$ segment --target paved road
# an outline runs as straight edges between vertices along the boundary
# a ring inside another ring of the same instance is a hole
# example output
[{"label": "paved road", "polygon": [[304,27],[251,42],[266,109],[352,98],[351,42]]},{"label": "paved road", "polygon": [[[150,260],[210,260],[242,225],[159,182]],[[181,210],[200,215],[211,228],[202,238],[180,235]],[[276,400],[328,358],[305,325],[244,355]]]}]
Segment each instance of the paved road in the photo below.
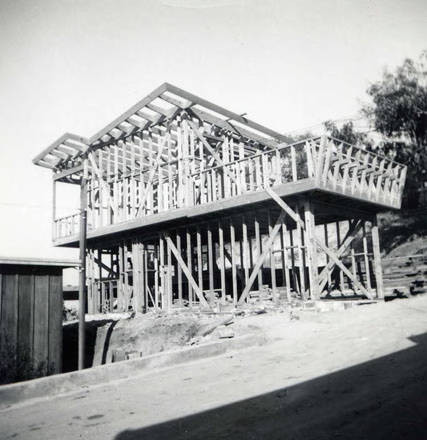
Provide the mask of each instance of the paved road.
[{"label": "paved road", "polygon": [[427,297],[364,307],[340,313],[307,314],[298,321],[288,322],[270,329],[272,334],[280,334],[283,339],[264,346],[146,374],[132,379],[89,388],[85,391],[49,399],[34,404],[13,408],[0,412],[0,437],[4,439],[114,439],[118,440],[151,439],[378,439],[427,439]]}]

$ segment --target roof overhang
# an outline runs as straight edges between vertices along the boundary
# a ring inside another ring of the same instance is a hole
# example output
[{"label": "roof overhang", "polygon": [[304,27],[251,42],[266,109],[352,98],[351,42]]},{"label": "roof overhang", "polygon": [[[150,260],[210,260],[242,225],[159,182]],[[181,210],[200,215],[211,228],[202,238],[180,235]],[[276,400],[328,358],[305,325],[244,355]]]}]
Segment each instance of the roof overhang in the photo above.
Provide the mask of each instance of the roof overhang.
[{"label": "roof overhang", "polygon": [[277,132],[234,112],[228,110],[211,102],[168,83],[164,83],[98,132],[88,139],[71,133],[66,133],[35,157],[33,163],[37,165],[51,169],[57,172],[62,172],[69,168],[75,168],[79,166],[79,159],[89,148],[113,142],[154,126],[171,119],[178,113],[184,110],[198,118],[225,130],[237,134],[255,142],[271,147],[288,142],[288,138],[284,135]]},{"label": "roof overhang", "polygon": [[86,138],[70,133],[65,133],[33,159],[33,163],[40,166],[51,169],[60,169],[69,161],[74,160],[86,152],[89,146],[89,142]]},{"label": "roof overhang", "polygon": [[80,266],[80,262],[77,260],[59,259],[43,258],[37,258],[15,257],[4,257],[0,256],[0,265],[10,265],[41,266],[51,266],[65,268],[77,267]]}]

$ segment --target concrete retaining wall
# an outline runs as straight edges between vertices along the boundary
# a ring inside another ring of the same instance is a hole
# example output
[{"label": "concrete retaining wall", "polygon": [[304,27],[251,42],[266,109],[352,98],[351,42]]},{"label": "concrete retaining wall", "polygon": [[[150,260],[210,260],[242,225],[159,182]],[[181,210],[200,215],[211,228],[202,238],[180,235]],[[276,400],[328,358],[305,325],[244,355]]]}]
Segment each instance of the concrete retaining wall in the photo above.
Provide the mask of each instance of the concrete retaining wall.
[{"label": "concrete retaining wall", "polygon": [[214,342],[167,352],[159,353],[136,359],[95,367],[89,369],[47,377],[9,385],[0,386],[0,410],[19,404],[30,402],[35,399],[42,399],[65,393],[81,391],[81,389],[90,386],[97,385],[120,379],[124,379],[144,373],[150,368],[166,367],[181,364],[187,362],[219,355],[232,350],[238,350],[252,346],[263,345],[268,341],[264,335],[255,335],[251,334],[232,339]]}]

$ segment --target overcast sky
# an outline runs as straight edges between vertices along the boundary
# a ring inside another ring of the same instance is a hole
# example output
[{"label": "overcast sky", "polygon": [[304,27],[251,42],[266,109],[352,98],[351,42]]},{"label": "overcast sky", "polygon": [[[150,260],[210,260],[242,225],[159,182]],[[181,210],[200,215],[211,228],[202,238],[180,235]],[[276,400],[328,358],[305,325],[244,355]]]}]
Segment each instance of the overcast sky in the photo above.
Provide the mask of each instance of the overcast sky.
[{"label": "overcast sky", "polygon": [[[427,46],[427,4],[425,0],[346,1],[342,0],[307,1],[201,0],[126,1],[0,0],[0,189],[0,255],[26,256],[77,257],[75,250],[56,249],[51,246],[51,171],[31,164],[33,157],[67,130],[89,137],[163,82],[167,81],[239,113],[247,112],[250,118],[282,133],[317,124],[325,120],[352,117],[357,114],[369,83],[379,79],[385,66],[395,67],[406,57],[417,57]],[[59,202],[63,210],[72,207],[74,202],[69,197]]]}]

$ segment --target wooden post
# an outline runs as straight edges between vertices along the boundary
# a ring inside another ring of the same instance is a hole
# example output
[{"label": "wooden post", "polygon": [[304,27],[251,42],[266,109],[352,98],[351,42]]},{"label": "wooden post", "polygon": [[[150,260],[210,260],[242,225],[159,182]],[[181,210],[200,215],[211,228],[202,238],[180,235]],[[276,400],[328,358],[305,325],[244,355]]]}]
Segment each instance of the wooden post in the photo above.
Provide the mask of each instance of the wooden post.
[{"label": "wooden post", "polygon": [[160,235],[159,240],[160,265],[159,269],[160,273],[160,280],[161,302],[161,309],[164,310],[167,306],[167,299],[166,284],[167,278],[165,275],[165,262],[164,245],[164,241],[162,235]]},{"label": "wooden post", "polygon": [[[190,232],[187,228],[186,233],[186,239],[187,261],[187,266],[190,274],[192,277],[192,253],[191,234]],[[188,282],[188,296],[189,306],[191,309],[192,305],[193,295],[193,290],[190,282]]]},{"label": "wooden post", "polygon": [[214,276],[213,251],[213,247],[212,232],[211,227],[209,224],[208,227],[207,235],[208,241],[208,261],[209,283],[209,289],[211,294],[213,293],[214,287]]},{"label": "wooden post", "polygon": [[[337,249],[339,249],[341,245],[340,230],[340,223],[338,220],[336,223],[337,242]],[[343,270],[339,270],[340,286],[341,294],[343,293],[344,289],[344,275],[342,271]]]},{"label": "wooden post", "polygon": [[235,230],[233,222],[233,220],[231,217],[230,222],[230,250],[231,254],[232,276],[232,283],[233,299],[233,303],[235,307],[237,304],[237,264],[236,251],[235,234]]},{"label": "wooden post", "polygon": [[[270,250],[270,266],[271,282],[272,296],[273,302],[277,302],[277,297],[276,276],[275,262],[274,247],[274,240]],[[268,212],[268,225],[269,235],[270,235],[273,227],[272,224],[270,209]]]},{"label": "wooden post", "polygon": [[247,225],[246,220],[244,216],[242,216],[242,267],[244,271],[245,283],[246,285],[249,279],[249,259],[248,238]]},{"label": "wooden post", "polygon": [[276,222],[265,244],[263,252],[258,257],[252,270],[251,274],[249,278],[248,284],[246,284],[240,297],[238,303],[240,305],[245,301],[256,277],[263,264],[264,260],[267,256],[270,250],[275,238],[279,231],[282,223],[284,219],[285,213],[281,210],[279,217]]},{"label": "wooden post", "polygon": [[[306,249],[304,239],[304,229],[303,229],[300,221],[297,221],[297,243],[298,241],[297,247],[300,263],[299,269],[300,277],[299,281],[302,299],[307,300],[306,289],[305,277],[306,257]],[[297,206],[297,212],[300,213],[299,206]]]},{"label": "wooden post", "polygon": [[[178,303],[181,308],[182,306],[182,269],[180,265],[178,264],[177,268],[177,272],[178,294]],[[182,254],[181,243],[181,236],[179,231],[177,231],[176,236],[177,249],[179,254],[181,255]]]},{"label": "wooden post", "polygon": [[167,246],[167,282],[166,284],[167,288],[166,292],[167,304],[167,312],[170,312],[173,304],[173,299],[172,278],[172,270],[173,264],[172,266],[171,250],[169,246]]},{"label": "wooden post", "polygon": [[201,232],[199,227],[197,230],[196,236],[197,256],[197,262],[198,280],[199,290],[203,292],[203,268],[202,253],[202,249]]},{"label": "wooden post", "polygon": [[[259,257],[262,253],[262,245],[260,233],[260,227],[259,223],[258,218],[259,217],[255,216],[255,225],[254,223],[255,231],[255,240],[258,251],[258,255]],[[261,290],[263,282],[262,269],[262,264],[261,266],[257,276],[258,282],[258,290]]]},{"label": "wooden post", "polygon": [[56,181],[57,180],[53,179],[52,184],[52,237],[54,241],[57,237],[56,236],[56,221],[55,223],[56,217]]},{"label": "wooden post", "polygon": [[373,247],[374,262],[377,293],[377,299],[384,299],[384,293],[383,278],[381,260],[380,247],[378,225],[376,213],[372,219],[372,226],[371,230]]},{"label": "wooden post", "polygon": [[308,264],[308,269],[309,279],[310,287],[309,285],[310,295],[312,300],[316,300],[320,299],[319,290],[318,270],[317,257],[317,250],[315,245],[313,241],[315,237],[315,222],[314,218],[313,207],[309,200],[304,203],[304,208],[305,228],[307,237],[305,241],[305,245],[307,250]]},{"label": "wooden post", "polygon": [[105,300],[102,293],[102,249],[98,249],[97,253],[98,265],[98,274],[99,286],[97,296],[98,294],[98,308],[97,313],[101,312],[102,314],[103,306]]},{"label": "wooden post", "polygon": [[226,289],[225,284],[225,261],[224,244],[224,240],[223,227],[221,223],[221,222],[218,223],[219,241],[219,259],[221,283],[221,298],[223,305],[225,302]]},{"label": "wooden post", "polygon": [[[286,287],[286,291],[287,299],[290,303],[291,299],[290,280],[288,265],[287,263],[288,261],[288,256],[287,252],[288,248],[287,243],[287,230],[286,221],[282,221],[282,232],[281,236],[282,252],[282,264],[284,275],[284,280]],[[292,254],[294,249],[291,249]],[[293,267],[292,270],[293,272]]]},{"label": "wooden post", "polygon": [[368,251],[368,245],[367,241],[366,226],[364,221],[363,226],[363,247],[364,259],[365,269],[366,283],[366,287],[370,292],[372,288],[371,284],[370,267]]},{"label": "wooden post", "polygon": [[87,217],[87,160],[85,157],[83,166],[84,170],[81,181],[80,192],[80,225],[79,248],[80,269],[79,274],[79,316],[78,339],[78,370],[84,369],[85,365],[85,310],[86,276],[86,239]]}]

